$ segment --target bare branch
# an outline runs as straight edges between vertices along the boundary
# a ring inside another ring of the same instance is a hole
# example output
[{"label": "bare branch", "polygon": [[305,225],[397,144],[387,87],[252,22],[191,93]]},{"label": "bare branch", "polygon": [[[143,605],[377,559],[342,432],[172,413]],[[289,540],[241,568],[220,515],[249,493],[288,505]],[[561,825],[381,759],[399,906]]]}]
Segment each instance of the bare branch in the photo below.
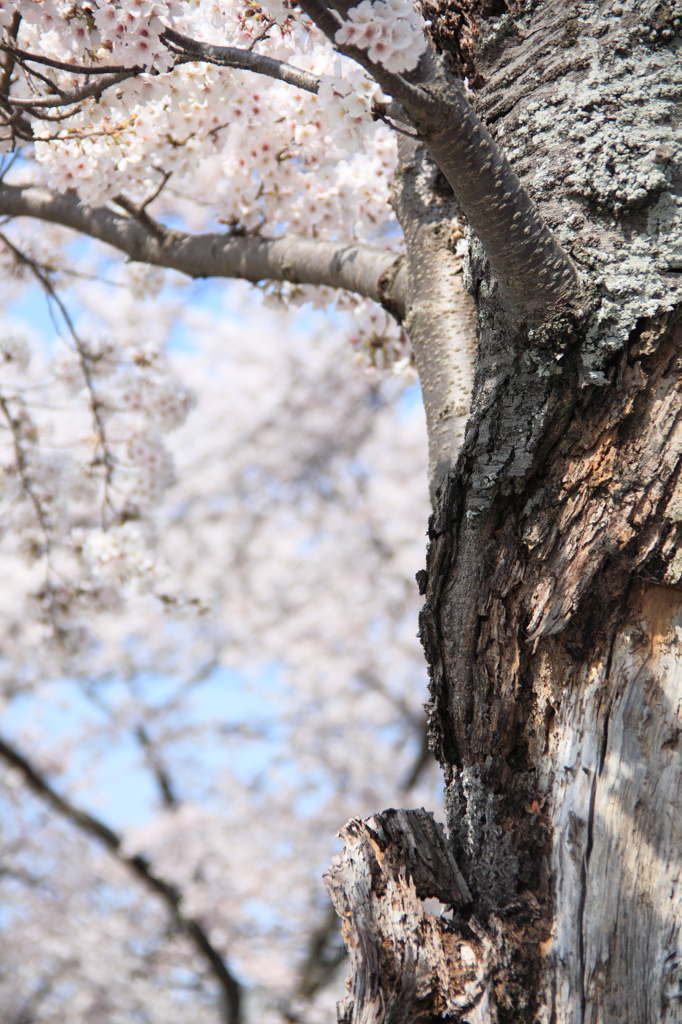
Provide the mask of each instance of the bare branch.
[{"label": "bare branch", "polygon": [[33,507],[37,520],[44,537],[46,553],[50,548],[50,532],[49,515],[40,496],[37,492],[32,478],[25,444],[26,424],[26,417],[23,409],[18,415],[13,413],[8,398],[0,392],[0,407],[11,433],[17,470],[24,492]]},{"label": "bare branch", "polygon": [[320,924],[310,937],[307,956],[302,966],[299,983],[295,994],[301,998],[310,999],[331,980],[340,964],[346,959],[347,953],[345,947],[340,940],[339,920],[334,908],[330,904]]},{"label": "bare branch", "polygon": [[8,743],[0,738],[0,757],[21,773],[26,784],[35,794],[48,803],[59,813],[86,834],[102,842],[107,849],[155,894],[159,896],[171,912],[176,923],[191,941],[209,967],[220,986],[225,1005],[224,1017],[226,1024],[240,1024],[240,987],[218,951],[211,943],[204,928],[196,919],[184,915],[181,910],[182,894],[175,886],[155,874],[149,861],[140,855],[128,856],[123,851],[121,838],[103,822],[77,807],[64,797],[60,796],[33,764]]},{"label": "bare branch", "polygon": [[431,749],[429,738],[428,723],[424,722],[422,729],[421,741],[419,750],[411,768],[404,781],[401,783],[400,788],[403,793],[408,793],[411,789],[415,787],[424,771],[429,767],[436,764],[435,757]]},{"label": "bare branch", "polygon": [[109,504],[109,493],[114,467],[114,459],[107,439],[102,409],[102,404],[96,390],[90,359],[85,346],[76,329],[72,318],[67,308],[58,295],[51,278],[50,270],[33,259],[13,244],[4,234],[0,232],[0,240],[13,254],[18,262],[28,268],[39,283],[46,295],[57,307],[65,323],[78,355],[81,368],[88,392],[90,407],[99,444],[101,461],[105,469],[105,504]]},{"label": "bare branch", "polygon": [[239,278],[254,282],[270,280],[341,288],[374,299],[399,319],[404,315],[404,277],[401,257],[390,251],[361,244],[320,241],[292,235],[274,239],[226,233],[188,234],[164,228],[162,240],[132,218],[123,216],[105,207],[92,208],[81,204],[76,196],[57,194],[41,187],[0,185],[0,216],[28,216],[63,225],[111,245],[136,261],[174,269],[195,278],[220,277]]},{"label": "bare branch", "polygon": [[292,66],[282,61],[239,48],[218,46],[196,41],[167,27],[161,38],[172,45],[175,52],[190,55],[197,61],[247,70],[281,81],[315,94],[319,87],[319,80],[315,75]]}]

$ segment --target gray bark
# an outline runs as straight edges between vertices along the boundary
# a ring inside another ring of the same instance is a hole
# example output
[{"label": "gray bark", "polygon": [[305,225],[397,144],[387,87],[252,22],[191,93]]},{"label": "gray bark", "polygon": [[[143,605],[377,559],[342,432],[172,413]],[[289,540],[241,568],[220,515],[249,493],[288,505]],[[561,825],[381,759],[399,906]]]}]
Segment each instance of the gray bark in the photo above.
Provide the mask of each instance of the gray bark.
[{"label": "gray bark", "polygon": [[[456,952],[446,971],[447,1013],[456,1020],[489,1024],[669,1024],[680,1019],[682,1000],[682,742],[682,396],[682,301],[678,273],[682,266],[682,153],[676,129],[682,114],[681,42],[669,5],[626,2],[616,5],[548,0],[500,21],[482,23],[476,66],[485,82],[475,101],[540,212],[582,269],[584,312],[526,329],[510,318],[495,286],[491,257],[473,236],[465,273],[478,307],[479,347],[471,414],[460,457],[442,488],[431,523],[421,632],[431,670],[431,737],[445,772],[450,843],[472,898],[467,904],[453,900],[447,935]],[[447,961],[429,931],[394,924],[394,934],[413,949],[401,962],[432,965]],[[384,1022],[410,1019],[398,981],[383,997]],[[413,989],[412,1016],[419,1019],[425,1004]],[[358,843],[349,837],[346,858]]]},{"label": "gray bark", "polygon": [[[343,854],[324,876],[333,903],[343,923],[343,937],[349,949],[352,975],[349,996],[339,1007],[339,1021],[345,1024],[379,1024],[386,1019],[402,1024],[457,1013],[469,1007],[476,998],[476,974],[462,965],[462,953],[446,919],[430,911],[442,904],[460,906],[471,903],[471,896],[442,829],[426,811],[388,810],[365,821],[351,820],[340,834],[345,841]],[[467,988],[462,998],[461,985]]]},{"label": "gray bark", "polygon": [[289,235],[277,240],[226,232],[191,235],[118,214],[105,207],[89,208],[71,194],[60,194],[35,186],[22,187],[0,184],[0,215],[12,217],[29,216],[68,227],[113,246],[133,260],[176,270],[193,277],[221,277],[240,278],[254,282],[272,280],[342,288],[370,298],[382,304],[400,319],[404,312],[404,276],[401,257],[390,251],[360,244],[327,242]]}]

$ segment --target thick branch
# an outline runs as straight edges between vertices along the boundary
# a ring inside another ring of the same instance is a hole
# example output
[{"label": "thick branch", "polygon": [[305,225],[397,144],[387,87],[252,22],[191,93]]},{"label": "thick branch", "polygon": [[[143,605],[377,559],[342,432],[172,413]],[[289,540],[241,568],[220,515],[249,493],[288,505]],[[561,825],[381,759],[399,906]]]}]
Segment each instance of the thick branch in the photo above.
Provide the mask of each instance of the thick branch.
[{"label": "thick branch", "polygon": [[370,298],[382,304],[400,319],[404,312],[404,279],[399,258],[393,252],[365,245],[318,241],[295,235],[273,240],[227,233],[188,234],[163,228],[161,237],[131,218],[120,215],[104,207],[93,208],[81,204],[73,194],[61,195],[39,187],[20,187],[0,184],[0,216],[28,216],[62,225],[107,243],[125,253],[133,260],[177,270],[194,278],[213,277],[241,278],[253,282],[272,280],[341,288]]},{"label": "thick branch", "polygon": [[202,925],[196,920],[183,914],[181,908],[181,894],[175,886],[156,875],[148,861],[141,856],[127,856],[122,849],[122,840],[113,830],[96,818],[77,807],[56,792],[39,771],[10,745],[0,739],[0,757],[21,773],[25,782],[32,791],[86,834],[102,842],[106,848],[155,894],[159,896],[170,910],[175,921],[188,937],[209,966],[221,989],[225,1005],[225,1024],[240,1024],[240,986],[227,967],[222,957],[211,943]]},{"label": "thick branch", "polygon": [[[517,314],[536,318],[578,296],[577,275],[567,255],[547,226],[501,150],[469,104],[462,85],[452,77],[443,75],[441,81],[428,86],[429,102],[422,113],[417,105],[405,105],[408,114],[426,142],[431,153],[451,185],[469,222],[483,245],[499,283],[504,300]],[[434,98],[438,109],[436,116],[432,113]]]},{"label": "thick branch", "polygon": [[[393,73],[370,61],[366,53],[358,48],[338,46],[339,50],[362,65],[389,94],[402,105],[409,121],[415,127],[453,189],[463,212],[482,243],[500,285],[503,299],[516,316],[540,320],[553,309],[577,298],[578,284],[576,272],[569,258],[545,223],[501,150],[469,104],[463,86],[427,51],[415,72],[403,75]],[[299,4],[333,43],[338,25],[338,16],[324,0],[299,0]]]}]

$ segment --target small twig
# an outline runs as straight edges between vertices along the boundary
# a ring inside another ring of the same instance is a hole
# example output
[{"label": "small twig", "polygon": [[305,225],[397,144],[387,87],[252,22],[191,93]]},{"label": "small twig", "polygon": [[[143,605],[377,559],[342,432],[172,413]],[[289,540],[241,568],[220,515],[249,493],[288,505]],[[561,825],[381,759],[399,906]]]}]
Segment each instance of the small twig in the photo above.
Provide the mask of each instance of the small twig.
[{"label": "small twig", "polygon": [[170,179],[173,172],[164,170],[160,168],[154,168],[162,177],[162,181],[158,187],[140,206],[140,210],[144,211],[161,193]]},{"label": "small twig", "polygon": [[[37,79],[42,82],[50,89],[54,92],[58,93],[62,92],[53,80],[35,69],[28,67],[26,62],[16,55],[14,57],[15,63],[21,67],[25,71],[27,75],[31,76],[28,80],[30,85],[35,88],[33,78]],[[11,98],[7,95],[6,100]]]},{"label": "small twig", "polygon": [[35,490],[31,479],[24,446],[24,440],[20,421],[13,414],[7,398],[0,392],[0,407],[4,414],[13,439],[13,444],[17,468],[24,492],[28,497],[33,507],[45,540],[46,555],[49,552],[51,545],[49,523],[47,514],[38,495]]},{"label": "small twig", "polygon": [[153,219],[146,213],[145,208],[159,193],[167,181],[164,181],[156,194],[142,204],[136,204],[123,195],[114,196],[112,201],[118,205],[162,243],[168,238],[168,233],[165,227]]},{"label": "small twig", "polygon": [[179,801],[167,769],[162,763],[153,743],[144,725],[139,725],[135,730],[135,735],[143,748],[147,762],[158,784],[162,797],[164,806],[168,809],[174,809],[179,806]]},{"label": "small twig", "polygon": [[26,142],[34,142],[33,134],[30,123],[24,118],[21,111],[17,111],[15,114],[1,122],[2,127],[8,127],[12,129],[11,137],[13,148],[15,143],[16,138]]},{"label": "small twig", "polygon": [[[411,139],[419,140],[423,137],[417,132],[411,132],[400,127],[377,106],[372,109],[372,116],[374,120],[380,120],[393,130]],[[405,119],[407,122],[407,117],[405,114]]]},{"label": "small twig", "polygon": [[247,47],[247,51],[251,52],[257,44],[261,41],[266,38],[270,30],[275,24],[274,20],[270,19],[264,30],[262,31],[260,35],[254,37]]},{"label": "small twig", "polygon": [[[68,93],[63,92],[54,86],[59,95],[58,96],[30,98],[20,98],[16,99],[10,96],[6,98],[7,104],[15,108],[29,109],[36,108],[43,109],[76,104],[87,98],[99,98],[105,90],[129,78],[139,74],[139,70],[128,70],[130,71],[116,73]],[[35,73],[27,69],[31,74]]]}]

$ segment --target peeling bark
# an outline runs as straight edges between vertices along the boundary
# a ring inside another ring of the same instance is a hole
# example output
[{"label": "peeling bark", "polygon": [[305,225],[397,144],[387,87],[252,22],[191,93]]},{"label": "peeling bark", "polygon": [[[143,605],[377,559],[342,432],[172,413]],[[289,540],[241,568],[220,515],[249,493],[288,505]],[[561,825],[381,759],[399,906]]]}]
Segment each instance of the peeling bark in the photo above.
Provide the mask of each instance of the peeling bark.
[{"label": "peeling bark", "polygon": [[463,952],[458,936],[446,919],[430,912],[424,900],[459,907],[471,901],[471,894],[455,860],[441,826],[425,810],[389,810],[363,821],[352,819],[340,833],[345,842],[343,853],[325,875],[328,892],[343,923],[343,936],[351,956],[350,996],[339,1007],[339,1021],[343,1024],[399,1024],[457,1013],[476,1004],[481,994],[476,966],[480,957],[469,942]]},{"label": "peeling bark", "polygon": [[[446,773],[450,836],[473,895],[472,911],[491,936],[503,932],[507,949],[516,946],[510,969],[498,964],[498,989],[489,1020],[622,1021],[674,1020],[680,1008],[667,974],[678,972],[682,910],[678,888],[682,857],[676,808],[682,798],[680,749],[682,686],[674,660],[680,644],[675,628],[682,598],[679,588],[679,475],[682,470],[681,328],[675,317],[641,332],[614,366],[610,391],[548,386],[532,465],[520,495],[495,495],[485,513],[476,506],[475,527],[466,523],[477,474],[451,481],[432,523],[427,598],[421,631],[432,669],[431,729]],[[622,978],[637,979],[638,998]]]}]

